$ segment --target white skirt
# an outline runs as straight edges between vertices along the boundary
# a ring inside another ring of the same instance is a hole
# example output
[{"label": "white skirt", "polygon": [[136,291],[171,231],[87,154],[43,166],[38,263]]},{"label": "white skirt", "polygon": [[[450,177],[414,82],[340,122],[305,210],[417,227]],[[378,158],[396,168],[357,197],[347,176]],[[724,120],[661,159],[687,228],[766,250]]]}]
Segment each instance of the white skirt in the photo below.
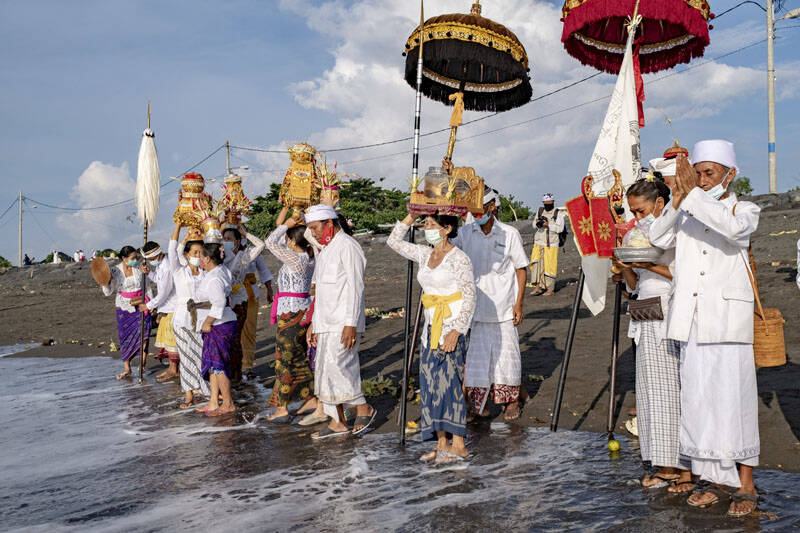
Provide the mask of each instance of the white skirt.
[{"label": "white skirt", "polygon": [[465,376],[465,387],[489,388],[492,384],[515,386],[519,386],[521,379],[521,359],[518,334],[512,320],[498,323],[478,322],[472,323],[469,339],[469,345],[466,357]]},{"label": "white skirt", "polygon": [[356,405],[366,403],[361,387],[360,366],[358,352],[360,341],[360,334],[356,338],[356,345],[351,349],[347,350],[341,345],[341,332],[317,333],[317,343],[315,365],[315,395],[324,405],[325,412],[328,416],[336,417],[336,406],[340,404],[349,405]]},{"label": "white skirt", "polygon": [[681,454],[691,459],[693,472],[708,481],[736,487],[740,486],[736,463],[757,467],[760,448],[758,421],[758,401],[756,375],[752,344],[726,343],[703,344],[697,343],[696,324],[692,325],[688,342],[681,343]]}]

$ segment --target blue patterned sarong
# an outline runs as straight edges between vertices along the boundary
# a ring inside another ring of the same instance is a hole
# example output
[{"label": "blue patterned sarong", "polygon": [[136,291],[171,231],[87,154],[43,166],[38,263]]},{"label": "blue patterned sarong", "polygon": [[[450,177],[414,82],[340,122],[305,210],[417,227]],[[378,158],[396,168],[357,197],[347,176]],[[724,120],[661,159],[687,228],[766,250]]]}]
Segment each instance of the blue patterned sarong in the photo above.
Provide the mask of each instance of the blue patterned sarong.
[{"label": "blue patterned sarong", "polygon": [[420,370],[421,429],[423,441],[435,438],[435,431],[443,431],[460,436],[466,436],[466,405],[463,390],[464,366],[467,349],[466,336],[460,335],[454,351],[449,353],[444,352],[440,349],[430,350],[430,326],[426,333],[428,344],[421,349]]}]

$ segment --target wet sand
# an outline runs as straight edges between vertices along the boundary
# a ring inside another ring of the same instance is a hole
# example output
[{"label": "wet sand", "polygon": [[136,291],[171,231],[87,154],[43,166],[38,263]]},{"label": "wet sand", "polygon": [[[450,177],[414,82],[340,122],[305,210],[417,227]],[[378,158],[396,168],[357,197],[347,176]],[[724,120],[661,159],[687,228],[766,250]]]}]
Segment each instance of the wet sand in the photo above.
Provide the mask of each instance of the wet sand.
[{"label": "wet sand", "polygon": [[[88,264],[44,265],[8,270],[0,276],[0,345],[30,343],[40,346],[16,356],[45,357],[115,356],[107,346],[117,340],[113,297],[105,298],[91,278]],[[765,211],[753,242],[758,265],[758,282],[764,305],[779,308],[788,322],[785,331],[789,361],[786,366],[758,370],[762,467],[800,473],[800,340],[800,294],[794,280],[798,234],[770,235],[797,229],[798,209]],[[550,297],[526,297],[524,322],[519,330],[523,359],[523,382],[532,398],[514,425],[541,427],[549,426],[580,260],[571,241],[559,256],[559,278],[556,294]],[[609,283],[607,310],[596,318],[581,310],[560,418],[560,431],[577,429],[604,433],[606,426],[612,321],[613,289]],[[360,239],[368,261],[366,276],[366,306],[388,311],[404,306],[406,262],[385,246],[385,236]],[[369,319],[361,350],[362,376],[368,379],[379,374],[400,381],[403,344],[403,318]],[[623,316],[621,332],[621,355],[618,363],[615,431],[626,434],[621,428],[635,402],[634,387],[634,359],[627,334],[628,318]],[[272,371],[268,363],[274,351],[274,329],[268,325],[269,312],[262,297],[256,358],[264,362],[257,371],[269,387]],[[369,400],[380,409],[378,432],[396,432],[397,399],[384,395]],[[521,227],[526,250],[531,251],[532,233],[528,224]],[[275,274],[279,266],[270,255],[266,261]],[[409,419],[413,419],[419,410],[409,404]],[[40,344],[51,339],[58,344],[44,347]],[[502,413],[496,413],[496,422],[502,421]]]}]

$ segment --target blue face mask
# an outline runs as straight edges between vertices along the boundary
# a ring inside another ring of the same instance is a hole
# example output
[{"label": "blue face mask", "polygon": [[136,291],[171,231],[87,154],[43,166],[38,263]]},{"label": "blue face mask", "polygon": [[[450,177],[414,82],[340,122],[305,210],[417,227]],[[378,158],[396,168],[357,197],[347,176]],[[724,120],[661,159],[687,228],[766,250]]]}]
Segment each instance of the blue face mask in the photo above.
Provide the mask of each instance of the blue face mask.
[{"label": "blue face mask", "polygon": [[490,217],[488,213],[484,213],[480,218],[475,218],[475,222],[482,226],[483,225],[484,225],[488,222]]},{"label": "blue face mask", "polygon": [[443,239],[440,234],[440,230],[435,229],[427,230],[427,228],[424,232],[426,241],[433,246],[435,246],[440,243]]},{"label": "blue face mask", "polygon": [[139,263],[138,260],[127,260],[126,263],[126,265],[133,268],[133,267],[137,267]]},{"label": "blue face mask", "polygon": [[730,168],[722,179],[720,183],[716,185],[707,191],[705,191],[706,194],[715,200],[719,200],[723,196],[728,189],[721,184],[725,182],[730,172]]},{"label": "blue face mask", "polygon": [[189,264],[195,267],[199,267],[201,263],[199,257],[189,257],[188,262],[189,260]]},{"label": "blue face mask", "polygon": [[230,241],[223,241],[222,244],[226,255],[232,254],[234,249],[235,243]]}]

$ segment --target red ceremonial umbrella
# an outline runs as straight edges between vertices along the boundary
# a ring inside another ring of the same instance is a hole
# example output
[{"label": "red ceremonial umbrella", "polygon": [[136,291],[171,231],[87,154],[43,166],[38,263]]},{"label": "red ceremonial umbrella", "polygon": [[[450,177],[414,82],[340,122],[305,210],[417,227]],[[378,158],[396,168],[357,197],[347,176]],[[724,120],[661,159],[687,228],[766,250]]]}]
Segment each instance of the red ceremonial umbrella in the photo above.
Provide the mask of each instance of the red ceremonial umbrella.
[{"label": "red ceremonial umbrella", "polygon": [[[705,48],[709,43],[709,20],[713,19],[708,2],[704,0],[638,0],[638,13],[642,18],[637,34],[639,61],[643,74],[668,69],[680,63],[687,63],[693,58],[702,56]],[[584,64],[612,74],[618,73],[624,53],[627,36],[626,21],[635,12],[637,0],[566,0],[562,9],[563,25],[562,41],[567,52]]]}]

